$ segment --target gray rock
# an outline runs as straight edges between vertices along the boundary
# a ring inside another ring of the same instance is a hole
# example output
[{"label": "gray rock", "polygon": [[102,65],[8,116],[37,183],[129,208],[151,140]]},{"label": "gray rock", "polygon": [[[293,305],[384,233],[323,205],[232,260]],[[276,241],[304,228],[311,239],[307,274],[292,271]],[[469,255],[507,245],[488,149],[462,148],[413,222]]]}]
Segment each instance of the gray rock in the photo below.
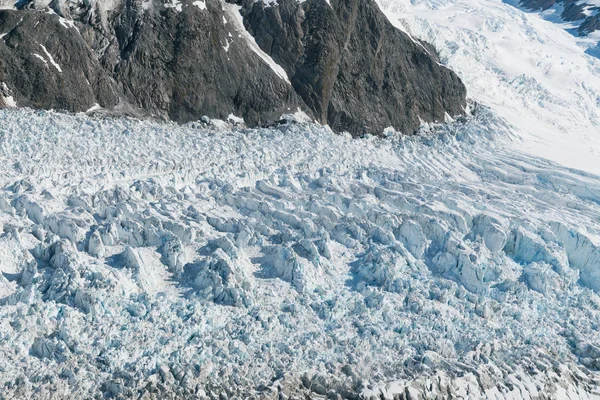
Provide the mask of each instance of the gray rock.
[{"label": "gray rock", "polygon": [[296,91],[312,111],[319,122],[330,125],[335,131],[348,131],[353,134],[378,133],[391,126],[405,133],[412,133],[420,126],[420,119],[429,122],[443,122],[445,114],[458,115],[464,113],[466,89],[458,77],[440,64],[435,53],[392,26],[375,2],[368,0],[333,0],[330,5],[324,0],[309,0],[299,4],[294,0],[280,0],[277,5],[267,7],[261,2],[254,3],[245,15],[246,23],[262,49],[286,70]]},{"label": "gray rock", "polygon": [[579,27],[578,32],[580,36],[586,36],[595,31],[600,29],[600,6],[595,10],[599,13],[587,17]]},{"label": "gray rock", "polygon": [[181,13],[174,9],[157,8],[153,11],[145,11],[129,6],[114,21],[119,63],[115,65],[115,79],[122,83],[125,95],[135,104],[153,115],[171,119],[182,123],[198,119],[203,115],[226,120],[230,113],[242,118],[250,125],[260,125],[278,119],[281,114],[300,106],[300,101],[292,87],[283,80],[256,54],[249,47],[240,35],[230,17],[226,17],[219,1],[209,0],[205,11],[187,2]]},{"label": "gray rock", "polygon": [[[391,126],[405,133],[413,133],[422,122],[443,122],[446,113],[456,115],[464,113],[466,90],[459,78],[440,64],[432,47],[412,39],[392,26],[373,0],[332,0],[330,5],[324,0],[308,0],[300,4],[294,0],[282,0],[268,8],[261,2],[244,1],[237,5],[208,0],[203,10],[190,0],[182,0],[180,9],[168,7],[164,0],[145,2],[134,0],[93,1],[51,0],[25,0],[18,3],[19,10],[0,10],[0,32],[6,34],[0,44],[0,82],[5,82],[19,106],[84,112],[97,104],[110,112],[150,116],[185,123],[205,116],[225,120],[232,114],[243,118],[248,126],[266,125],[300,109],[313,118],[339,132],[348,131],[353,134],[378,133]],[[269,65],[269,56],[279,65]],[[55,13],[44,12],[49,6]]]},{"label": "gray rock", "polygon": [[75,28],[61,25],[59,16],[41,12],[0,10],[0,32],[6,35],[0,41],[0,79],[11,90],[18,105],[36,108],[55,109],[70,111],[84,111],[96,104],[108,108],[116,106],[119,101],[116,88],[116,84],[101,66],[95,54]]}]

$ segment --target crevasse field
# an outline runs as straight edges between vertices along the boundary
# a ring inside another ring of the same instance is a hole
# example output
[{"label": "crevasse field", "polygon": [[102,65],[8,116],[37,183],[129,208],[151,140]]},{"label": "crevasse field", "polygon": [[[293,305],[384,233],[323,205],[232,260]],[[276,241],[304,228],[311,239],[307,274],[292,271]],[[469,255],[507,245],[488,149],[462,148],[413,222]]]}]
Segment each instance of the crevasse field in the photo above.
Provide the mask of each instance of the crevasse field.
[{"label": "crevasse field", "polygon": [[125,398],[316,398],[320,397],[435,398],[600,398],[600,176],[600,61],[586,54],[587,44],[571,36],[562,26],[496,0],[380,1],[392,20],[416,37],[434,42],[444,61],[463,77],[473,101],[469,116],[444,126],[424,127],[419,136],[351,139],[314,124],[297,123],[269,129],[248,130],[222,124],[181,126],[128,119],[102,119],[17,109],[0,112],[0,399]]}]

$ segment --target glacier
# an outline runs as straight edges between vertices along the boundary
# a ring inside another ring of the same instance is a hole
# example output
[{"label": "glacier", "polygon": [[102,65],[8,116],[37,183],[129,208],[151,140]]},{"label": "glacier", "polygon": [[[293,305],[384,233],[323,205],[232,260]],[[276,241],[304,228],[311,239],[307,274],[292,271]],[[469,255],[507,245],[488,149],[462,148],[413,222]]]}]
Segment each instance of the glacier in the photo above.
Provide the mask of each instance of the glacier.
[{"label": "glacier", "polygon": [[235,117],[229,122],[205,120],[185,125],[20,109],[0,110],[0,398],[158,398],[356,398],[381,399],[480,398],[505,399],[600,399],[600,60],[590,56],[587,45],[541,15],[520,11],[511,0],[378,0],[391,21],[413,37],[436,44],[442,63],[456,70],[467,86],[471,100],[468,116],[441,126],[424,124],[417,136],[402,136],[390,130],[386,139],[368,136],[356,140],[289,114],[284,125],[248,130]]},{"label": "glacier", "polygon": [[600,394],[600,178],[512,149],[520,140],[516,129],[487,107],[472,104],[470,115],[445,126],[424,126],[419,135],[353,139],[312,123],[290,123],[266,129],[248,129],[208,121],[183,125],[119,118],[100,118],[21,109],[0,110],[0,360],[0,398],[239,398],[326,398],[447,398],[597,398]]},{"label": "glacier", "polygon": [[469,98],[486,105],[516,128],[518,139],[512,147],[535,156],[551,160],[565,166],[600,174],[600,74],[600,58],[590,55],[590,49],[597,48],[599,39],[597,32],[587,37],[577,37],[568,32],[563,25],[553,22],[543,13],[521,11],[516,0],[377,0],[380,6],[393,24],[417,39],[422,39],[435,46],[443,63],[456,72],[467,87]]}]

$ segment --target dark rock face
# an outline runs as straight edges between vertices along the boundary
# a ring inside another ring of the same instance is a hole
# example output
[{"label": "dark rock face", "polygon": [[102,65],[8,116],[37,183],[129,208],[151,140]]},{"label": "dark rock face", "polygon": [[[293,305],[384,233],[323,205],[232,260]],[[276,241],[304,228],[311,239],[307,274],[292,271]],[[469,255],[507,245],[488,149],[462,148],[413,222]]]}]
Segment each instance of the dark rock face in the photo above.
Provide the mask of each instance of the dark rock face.
[{"label": "dark rock face", "polygon": [[582,35],[588,35],[588,34],[600,29],[600,9],[599,7],[598,11],[598,13],[585,19],[583,23],[581,25],[579,29],[579,34]]},{"label": "dark rock face", "polygon": [[436,58],[423,46],[392,26],[374,2],[363,0],[340,0],[329,5],[325,0],[312,0],[299,4],[293,0],[281,0],[278,5],[265,7],[264,3],[256,2],[245,14],[246,25],[264,51],[286,70],[296,91],[321,123],[328,124],[335,130],[347,130],[352,133],[379,132],[390,126],[408,133],[413,132],[420,124],[419,118],[426,121],[443,121],[446,112],[455,115],[463,113],[465,89],[456,75],[439,64]]},{"label": "dark rock face", "polygon": [[9,94],[5,92],[4,75],[4,62],[2,58],[0,58],[0,108],[4,107],[8,106],[7,105],[4,100],[4,98],[8,96]]},{"label": "dark rock face", "polygon": [[245,1],[238,5],[212,0],[203,2],[163,0],[116,0],[109,2],[54,0],[49,4],[54,13],[47,13],[43,2],[20,1],[20,10],[0,10],[0,75],[19,106],[84,111],[98,103],[103,108],[185,122],[199,119],[203,115],[224,119],[233,113],[253,126],[267,124],[299,109],[337,131],[348,131],[353,134],[378,133],[391,126],[405,133],[413,133],[422,122],[442,122],[446,114],[456,115],[464,113],[466,89],[457,76],[439,63],[433,51],[393,27],[372,0],[331,0],[331,6],[324,0],[308,0],[302,3],[286,0],[267,6],[260,2]]},{"label": "dark rock face", "polygon": [[520,4],[527,9],[535,11],[542,10],[546,10],[557,4],[564,6],[561,13],[561,18],[566,21],[572,22],[577,21],[582,21],[577,30],[578,36],[586,36],[596,30],[600,29],[600,7],[577,0],[521,0]]},{"label": "dark rock face", "polygon": [[17,103],[37,108],[57,109],[72,111],[84,111],[96,104],[106,108],[114,107],[118,102],[118,95],[113,81],[100,65],[96,57],[75,27],[63,26],[56,15],[38,12],[5,11],[0,11],[0,31],[5,35],[0,42],[0,57],[2,61],[0,73],[1,81],[10,88]]},{"label": "dark rock face", "polygon": [[225,15],[220,3],[207,1],[205,11],[193,5],[178,13],[175,9],[165,9],[158,14],[142,13],[129,6],[114,22],[120,60],[114,68],[115,79],[122,83],[125,94],[135,105],[156,115],[161,115],[179,122],[197,120],[204,115],[225,119],[231,113],[244,117],[249,125],[258,125],[277,120],[281,115],[297,109],[301,104],[292,87],[282,79],[240,38],[232,17]]}]

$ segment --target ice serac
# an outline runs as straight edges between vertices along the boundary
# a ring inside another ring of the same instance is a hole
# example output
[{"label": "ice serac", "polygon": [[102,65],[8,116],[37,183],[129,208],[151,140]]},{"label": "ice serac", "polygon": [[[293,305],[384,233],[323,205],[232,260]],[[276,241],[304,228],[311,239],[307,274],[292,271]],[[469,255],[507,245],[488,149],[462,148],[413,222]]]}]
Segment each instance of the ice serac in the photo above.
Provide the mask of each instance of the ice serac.
[{"label": "ice serac", "polygon": [[600,225],[600,178],[513,151],[512,127],[479,105],[465,121],[437,126],[412,137],[351,139],[314,124],[283,124],[272,128],[228,130],[196,124],[175,125],[127,118],[93,118],[22,109],[0,110],[0,357],[0,398],[56,399],[57,387],[70,398],[232,398],[389,399],[445,399],[598,398],[600,383]]},{"label": "ice serac", "polygon": [[227,3],[219,0],[208,0],[200,6],[191,1],[145,1],[77,2],[64,0],[19,2],[16,10],[0,10],[0,56],[3,81],[19,106],[73,111],[108,110],[151,116],[183,123],[200,119],[204,115],[225,120],[233,114],[252,126],[267,125],[299,110],[336,131],[347,131],[353,134],[380,133],[390,126],[404,133],[411,134],[424,122],[443,122],[446,114],[457,115],[464,113],[466,90],[459,77],[439,63],[435,51],[393,27],[373,0],[310,0],[303,2],[284,0],[268,5],[262,2]]}]

